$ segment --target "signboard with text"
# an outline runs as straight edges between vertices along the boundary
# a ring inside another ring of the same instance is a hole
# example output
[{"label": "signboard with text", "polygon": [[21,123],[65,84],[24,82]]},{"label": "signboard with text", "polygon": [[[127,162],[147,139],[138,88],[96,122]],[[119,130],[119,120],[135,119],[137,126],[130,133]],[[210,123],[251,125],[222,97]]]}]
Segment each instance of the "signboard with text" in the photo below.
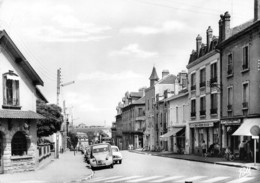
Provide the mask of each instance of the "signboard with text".
[{"label": "signboard with text", "polygon": [[209,127],[213,127],[214,125],[214,123],[212,122],[207,122],[203,123],[191,123],[190,126],[192,128],[196,128]]}]

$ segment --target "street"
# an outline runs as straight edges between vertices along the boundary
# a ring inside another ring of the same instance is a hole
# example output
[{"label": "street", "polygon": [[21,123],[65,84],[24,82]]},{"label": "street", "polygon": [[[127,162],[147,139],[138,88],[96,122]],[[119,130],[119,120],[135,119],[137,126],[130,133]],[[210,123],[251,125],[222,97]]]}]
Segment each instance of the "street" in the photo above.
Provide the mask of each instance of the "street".
[{"label": "street", "polygon": [[260,172],[256,170],[242,170],[241,168],[218,165],[182,160],[175,159],[163,157],[154,156],[146,154],[141,154],[133,153],[126,151],[122,151],[123,159],[122,164],[115,164],[113,169],[108,168],[104,168],[100,169],[94,171],[95,173],[92,179],[87,182],[181,182],[179,183],[187,181],[188,182],[213,183],[240,183],[244,182],[248,183],[259,182],[260,180]]}]

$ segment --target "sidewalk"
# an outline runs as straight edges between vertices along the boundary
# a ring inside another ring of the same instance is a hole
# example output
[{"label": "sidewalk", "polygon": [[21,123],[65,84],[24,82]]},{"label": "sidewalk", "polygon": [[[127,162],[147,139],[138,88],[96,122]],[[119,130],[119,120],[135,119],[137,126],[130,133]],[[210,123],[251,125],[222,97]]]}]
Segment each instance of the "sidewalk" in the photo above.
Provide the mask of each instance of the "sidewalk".
[{"label": "sidewalk", "polygon": [[178,154],[166,151],[162,152],[140,151],[142,150],[130,150],[130,152],[133,152],[143,154],[147,154],[155,156],[159,156],[177,159],[181,159],[191,161],[193,161],[207,163],[222,165],[229,166],[237,167],[241,168],[246,167],[250,167],[250,169],[257,170],[259,170],[260,172],[260,163],[256,163],[256,166],[254,166],[254,163],[248,163],[236,160],[234,161],[227,161],[227,160],[223,158],[213,157],[204,157],[196,155]]},{"label": "sidewalk", "polygon": [[36,171],[19,173],[11,174],[0,174],[0,183],[24,183],[28,182],[33,183],[31,182],[38,183],[51,182],[60,183],[67,182],[65,183],[74,182],[79,182],[84,179],[89,179],[93,174],[92,170],[88,168],[86,163],[84,162],[83,155],[79,152],[77,152],[74,157],[74,152],[70,151],[68,151],[64,153],[59,155],[59,159],[55,159],[51,160],[48,164],[41,165]]}]

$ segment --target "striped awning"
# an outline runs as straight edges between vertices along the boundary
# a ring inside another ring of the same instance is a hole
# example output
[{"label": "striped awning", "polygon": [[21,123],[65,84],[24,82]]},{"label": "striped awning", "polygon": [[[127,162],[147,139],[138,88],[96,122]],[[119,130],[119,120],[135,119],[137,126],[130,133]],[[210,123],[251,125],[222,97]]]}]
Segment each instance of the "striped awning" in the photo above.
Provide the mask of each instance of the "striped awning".
[{"label": "striped awning", "polygon": [[32,111],[28,111],[14,110],[0,110],[0,118],[5,119],[44,119],[45,117],[37,113]]}]

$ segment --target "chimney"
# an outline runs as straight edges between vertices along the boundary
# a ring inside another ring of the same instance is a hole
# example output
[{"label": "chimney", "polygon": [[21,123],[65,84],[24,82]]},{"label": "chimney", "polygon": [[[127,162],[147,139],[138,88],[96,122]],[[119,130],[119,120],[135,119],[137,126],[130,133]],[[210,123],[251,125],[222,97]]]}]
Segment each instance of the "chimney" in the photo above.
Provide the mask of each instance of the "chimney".
[{"label": "chimney", "polygon": [[219,42],[220,42],[224,39],[222,38],[223,36],[223,17],[224,17],[221,13],[219,23]]},{"label": "chimney", "polygon": [[198,56],[199,54],[199,53],[201,46],[202,42],[202,38],[199,34],[196,39],[196,49]]},{"label": "chimney", "polygon": [[254,21],[255,21],[259,20],[260,16],[260,0],[254,0]]},{"label": "chimney", "polygon": [[223,19],[223,30],[222,34],[223,32],[222,36],[223,40],[226,40],[230,35],[230,17],[231,17],[229,13],[227,12],[225,12]]},{"label": "chimney", "polygon": [[213,34],[212,33],[213,31],[211,27],[209,26],[206,33],[207,35],[207,42],[208,52],[210,49],[210,45],[212,40]]},{"label": "chimney", "polygon": [[169,76],[169,70],[163,70],[162,73],[162,79],[166,77],[168,74]]}]

